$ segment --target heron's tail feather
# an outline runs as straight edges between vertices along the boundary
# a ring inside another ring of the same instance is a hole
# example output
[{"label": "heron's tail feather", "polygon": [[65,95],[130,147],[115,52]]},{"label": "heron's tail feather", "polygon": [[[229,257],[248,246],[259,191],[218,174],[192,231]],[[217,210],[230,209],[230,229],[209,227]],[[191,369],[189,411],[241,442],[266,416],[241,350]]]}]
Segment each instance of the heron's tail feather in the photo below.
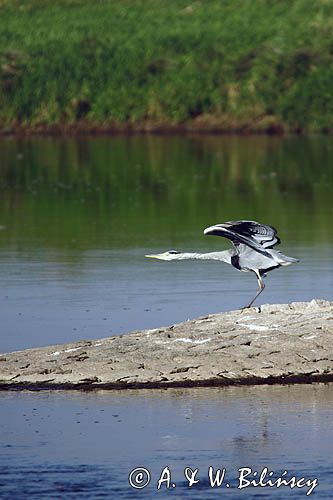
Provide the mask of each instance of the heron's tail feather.
[{"label": "heron's tail feather", "polygon": [[284,255],[279,252],[278,251],[279,257],[279,262],[281,266],[285,266],[300,262],[300,260],[299,259]]}]

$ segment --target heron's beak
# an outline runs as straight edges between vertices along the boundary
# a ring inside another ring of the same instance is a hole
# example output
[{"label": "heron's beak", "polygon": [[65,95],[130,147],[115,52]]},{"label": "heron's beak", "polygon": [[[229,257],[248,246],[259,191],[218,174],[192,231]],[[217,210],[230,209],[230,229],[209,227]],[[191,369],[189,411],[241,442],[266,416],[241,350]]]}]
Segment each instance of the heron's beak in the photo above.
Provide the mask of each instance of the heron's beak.
[{"label": "heron's beak", "polygon": [[153,258],[163,260],[163,256],[162,258],[161,254],[157,254],[155,255],[145,255],[145,257],[149,258]]}]

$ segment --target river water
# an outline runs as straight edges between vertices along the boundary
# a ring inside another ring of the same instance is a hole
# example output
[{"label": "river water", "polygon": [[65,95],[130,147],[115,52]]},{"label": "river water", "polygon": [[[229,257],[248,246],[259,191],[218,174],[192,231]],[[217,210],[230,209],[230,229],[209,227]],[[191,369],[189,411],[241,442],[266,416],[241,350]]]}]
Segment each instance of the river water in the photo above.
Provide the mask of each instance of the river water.
[{"label": "river water", "polygon": [[[0,479],[0,498],[156,498],[266,498],[305,498],[309,487],[298,488],[250,487],[238,490],[238,469],[248,467],[260,473],[266,466],[276,480],[286,469],[288,478],[319,480],[314,492],[315,498],[331,499],[333,488],[332,458],[333,454],[333,435],[332,420],[333,384],[308,385],[213,388],[99,392],[89,393],[57,392],[23,393],[0,393],[1,414]],[[128,480],[129,473],[138,466],[150,470],[151,480],[147,487],[141,490],[131,487]],[[226,480],[221,487],[211,488],[208,473],[209,466],[219,469],[226,468]],[[167,482],[163,482],[159,491],[157,485],[163,469],[169,466],[172,482],[177,486],[167,489]],[[199,470],[196,477],[200,482],[190,487],[184,475],[185,467]]]},{"label": "river water", "polygon": [[[271,272],[258,303],[276,303],[324,298],[332,300],[333,284],[332,255],[333,140],[329,137],[300,138],[238,137],[201,136],[185,137],[120,136],[73,139],[50,138],[0,139],[0,352],[112,335],[136,329],[159,327],[211,312],[240,308],[252,297],[257,286],[255,278],[218,262],[166,262],[146,260],[143,255],[171,249],[206,252],[229,247],[222,238],[203,236],[203,229],[212,224],[239,218],[253,219],[276,226],[282,241],[281,252],[301,259],[299,264]],[[260,472],[267,465],[276,477],[286,469],[297,477],[319,478],[314,495],[328,499],[332,490],[332,385],[211,389],[94,393],[0,393],[0,498],[148,498],[156,496],[213,498],[224,495],[236,498],[306,496],[306,488],[259,488],[236,489],[238,468],[249,466]],[[141,465],[151,470],[151,483],[143,490],[132,489],[127,480],[130,470]],[[209,487],[207,466],[226,468],[231,487],[223,490]],[[169,465],[176,488],[156,490],[158,474]],[[199,468],[200,483],[189,488],[182,472],[185,467]]]}]

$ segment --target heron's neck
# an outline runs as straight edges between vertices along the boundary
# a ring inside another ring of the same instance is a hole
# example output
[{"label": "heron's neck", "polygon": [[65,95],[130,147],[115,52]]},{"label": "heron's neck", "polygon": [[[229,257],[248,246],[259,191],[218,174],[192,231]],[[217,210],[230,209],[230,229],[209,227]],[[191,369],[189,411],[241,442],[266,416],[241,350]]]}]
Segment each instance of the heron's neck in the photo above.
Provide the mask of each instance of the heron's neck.
[{"label": "heron's neck", "polygon": [[225,251],[218,252],[200,253],[184,253],[176,254],[174,258],[178,260],[196,259],[201,260],[216,260],[225,262],[231,264],[231,260],[232,252],[231,253],[229,249]]}]

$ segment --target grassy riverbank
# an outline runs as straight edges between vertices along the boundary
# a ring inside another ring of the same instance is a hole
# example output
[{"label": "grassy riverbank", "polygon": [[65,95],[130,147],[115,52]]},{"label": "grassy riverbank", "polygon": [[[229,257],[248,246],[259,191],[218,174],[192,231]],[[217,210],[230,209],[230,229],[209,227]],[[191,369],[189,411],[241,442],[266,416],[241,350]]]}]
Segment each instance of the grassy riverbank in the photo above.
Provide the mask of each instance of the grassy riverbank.
[{"label": "grassy riverbank", "polygon": [[187,128],[231,131],[254,130],[259,131],[306,130],[329,131],[333,129],[333,34],[333,3],[326,0],[311,2],[307,0],[212,0],[208,1],[160,0],[1,0],[0,5],[0,127],[3,131],[23,128],[33,130],[102,129],[172,129]]}]

